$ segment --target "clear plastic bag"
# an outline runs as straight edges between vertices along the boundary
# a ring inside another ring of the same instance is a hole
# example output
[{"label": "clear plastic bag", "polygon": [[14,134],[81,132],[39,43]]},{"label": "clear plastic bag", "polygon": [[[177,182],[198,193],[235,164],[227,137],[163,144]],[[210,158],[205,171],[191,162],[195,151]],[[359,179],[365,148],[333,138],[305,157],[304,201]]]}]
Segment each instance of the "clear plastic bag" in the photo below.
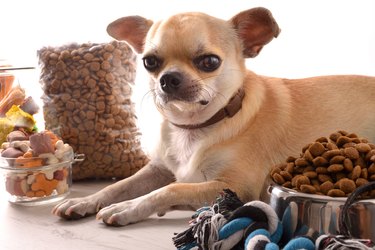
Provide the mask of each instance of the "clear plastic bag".
[{"label": "clear plastic bag", "polygon": [[136,59],[135,55],[126,43],[115,41],[108,43],[94,44],[90,43],[80,44],[70,44],[58,47],[43,47],[38,52],[40,71],[40,82],[44,93],[42,97],[45,125],[46,129],[50,130],[62,137],[64,141],[72,146],[75,152],[85,154],[85,160],[73,166],[73,180],[92,178],[124,178],[133,174],[145,165],[149,161],[140,144],[140,134],[136,124],[136,118],[131,98],[136,70]]}]

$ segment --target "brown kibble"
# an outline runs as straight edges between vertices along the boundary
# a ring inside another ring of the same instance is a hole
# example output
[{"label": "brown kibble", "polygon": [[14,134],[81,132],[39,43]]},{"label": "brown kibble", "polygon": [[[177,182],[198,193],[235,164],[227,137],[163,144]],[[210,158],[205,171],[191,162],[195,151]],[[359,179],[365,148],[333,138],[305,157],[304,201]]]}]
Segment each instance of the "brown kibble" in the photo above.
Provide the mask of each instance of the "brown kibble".
[{"label": "brown kibble", "polygon": [[346,158],[346,157],[341,155],[337,155],[335,156],[330,159],[330,163],[331,165],[334,164],[339,164],[343,163],[343,162]]},{"label": "brown kibble", "polygon": [[344,167],[344,169],[348,172],[352,172],[353,170],[353,162],[348,158],[346,158],[343,163]]},{"label": "brown kibble", "polygon": [[102,101],[98,101],[96,104],[96,107],[98,111],[104,111],[106,106],[105,104],[106,103]]},{"label": "brown kibble", "polygon": [[327,137],[321,137],[317,139],[316,138],[316,142],[324,143],[328,143],[328,141],[329,141]]},{"label": "brown kibble", "polygon": [[302,174],[304,171],[305,167],[303,167],[295,166],[294,169],[294,174]]},{"label": "brown kibble", "polygon": [[313,144],[311,143],[307,144],[302,148],[302,153],[303,153]]},{"label": "brown kibble", "polygon": [[295,185],[299,190],[300,188],[300,186],[304,184],[310,184],[310,181],[308,177],[302,175],[300,176],[296,179],[296,185]]},{"label": "brown kibble", "polygon": [[351,147],[355,148],[355,144],[356,145],[354,142],[350,142],[348,143],[347,143],[343,145],[342,144],[342,148],[346,148]]},{"label": "brown kibble", "polygon": [[370,175],[375,174],[375,163],[372,163],[368,168],[368,172]]},{"label": "brown kibble", "polygon": [[347,194],[352,192],[356,189],[356,185],[354,181],[347,178],[344,178],[339,181],[339,186],[340,190]]},{"label": "brown kibble", "polygon": [[293,187],[296,187],[298,185],[296,183],[298,178],[303,175],[299,174],[298,174],[294,176],[291,181]]},{"label": "brown kibble", "polygon": [[288,172],[286,171],[280,171],[279,175],[280,174],[284,179],[284,180],[289,181],[291,180],[293,176]]},{"label": "brown kibble", "polygon": [[109,61],[103,61],[101,64],[101,68],[104,70],[109,70],[111,67],[111,65]]},{"label": "brown kibble", "polygon": [[320,186],[320,190],[323,194],[327,195],[328,191],[332,189],[333,189],[334,186],[332,182],[330,181],[327,181],[323,182]]},{"label": "brown kibble", "polygon": [[367,184],[369,181],[366,179],[362,178],[358,178],[355,182],[355,183],[357,187]]},{"label": "brown kibble", "polygon": [[278,184],[281,185],[285,183],[285,179],[278,173],[274,173],[272,176],[273,180]]},{"label": "brown kibble", "polygon": [[333,157],[338,155],[342,155],[341,151],[339,150],[341,149],[334,149],[327,151],[324,153],[323,153],[322,157],[323,157],[328,160],[329,160]]},{"label": "brown kibble", "polygon": [[326,146],[328,150],[338,149],[337,145],[331,142],[328,142]]},{"label": "brown kibble", "polygon": [[341,136],[337,139],[336,144],[338,147],[341,147],[345,144],[351,142],[351,139],[349,137],[345,136]]},{"label": "brown kibble", "polygon": [[280,167],[279,166],[275,166],[271,169],[270,174],[271,178],[275,173],[280,173],[282,171]]},{"label": "brown kibble", "polygon": [[318,174],[318,180],[323,183],[327,181],[333,182],[332,178],[330,176],[326,174]]},{"label": "brown kibble", "polygon": [[335,197],[344,197],[346,196],[345,192],[341,191],[343,190],[337,189],[332,189],[328,191],[327,194],[328,196]]},{"label": "brown kibble", "polygon": [[360,177],[366,179],[368,179],[368,169],[367,168],[363,168],[362,170],[361,168],[361,173]]},{"label": "brown kibble", "polygon": [[347,147],[349,148],[345,148],[344,151],[345,156],[350,159],[354,160],[359,158],[359,152],[353,147]]},{"label": "brown kibble", "polygon": [[95,79],[90,78],[87,82],[87,84],[88,88],[93,89],[95,89],[97,85],[97,81],[96,83]]},{"label": "brown kibble", "polygon": [[86,118],[90,120],[91,120],[95,119],[96,115],[94,111],[88,110],[86,113]]},{"label": "brown kibble", "polygon": [[274,165],[274,168],[278,168],[282,170],[285,170],[287,164],[285,163],[281,163]]},{"label": "brown kibble", "polygon": [[329,137],[332,141],[336,142],[337,140],[341,135],[340,133],[336,132],[337,133],[332,133]]},{"label": "brown kibble", "polygon": [[358,137],[358,135],[354,133],[350,133],[350,134],[346,132],[347,133],[346,136],[353,139],[357,139]]},{"label": "brown kibble", "polygon": [[304,159],[305,159],[310,162],[312,162],[314,158],[308,149],[304,152]]},{"label": "brown kibble", "polygon": [[74,110],[75,109],[75,105],[74,102],[70,101],[69,101],[67,102],[66,102],[65,106],[67,110]]},{"label": "brown kibble", "polygon": [[362,172],[362,170],[360,166],[358,165],[356,166],[355,166],[352,172],[352,174],[351,179],[354,180],[358,179],[360,176]]},{"label": "brown kibble", "polygon": [[309,165],[309,163],[303,158],[297,158],[295,161],[295,165],[299,167],[304,167]]},{"label": "brown kibble", "polygon": [[335,177],[336,181],[338,181],[342,179],[347,177],[348,176],[344,173],[342,172],[338,172],[334,174],[334,179]]},{"label": "brown kibble", "polygon": [[320,156],[325,152],[325,147],[321,144],[323,143],[318,142],[314,142],[309,148],[309,150],[311,154],[311,155],[315,157]]},{"label": "brown kibble", "polygon": [[292,186],[292,185],[290,181],[288,181],[283,184],[281,185],[286,188],[290,188],[291,190]]},{"label": "brown kibble", "polygon": [[311,186],[312,184],[315,188],[317,192],[320,192],[320,184],[321,184],[319,180],[317,179],[312,179],[310,180],[311,182]]},{"label": "brown kibble", "polygon": [[291,156],[289,156],[286,160],[287,163],[293,162],[293,164],[296,159],[295,157]]},{"label": "brown kibble", "polygon": [[314,194],[316,193],[316,190],[314,186],[305,184],[303,184],[300,186],[300,190],[305,193]]},{"label": "brown kibble", "polygon": [[113,74],[111,73],[107,73],[105,77],[105,80],[110,83],[114,82],[115,78]]},{"label": "brown kibble", "polygon": [[303,170],[302,174],[303,173],[311,171],[315,171],[315,168],[312,166],[306,166]]},{"label": "brown kibble", "polygon": [[317,177],[317,172],[313,171],[309,171],[305,172],[302,174],[310,179],[318,178]]},{"label": "brown kibble", "polygon": [[100,70],[101,65],[100,64],[99,62],[91,62],[89,67],[91,71],[95,71],[95,72],[99,70]]},{"label": "brown kibble", "polygon": [[356,148],[358,152],[363,153],[369,153],[367,152],[371,151],[371,147],[366,143],[359,143],[355,145],[355,149]]},{"label": "brown kibble", "polygon": [[323,166],[327,166],[329,163],[327,159],[321,156],[319,156],[314,159],[313,160],[313,165],[316,167]]},{"label": "brown kibble", "polygon": [[344,167],[342,164],[334,164],[330,165],[327,169],[328,172],[332,173],[336,173],[341,171],[345,168]]},{"label": "brown kibble", "polygon": [[366,162],[367,161],[370,161],[370,158],[371,160],[374,155],[375,157],[375,149],[373,149],[367,153],[365,157]]},{"label": "brown kibble", "polygon": [[328,174],[328,171],[326,167],[317,167],[315,170],[317,174]]},{"label": "brown kibble", "polygon": [[294,170],[294,165],[295,167],[294,162],[288,162],[286,165],[286,166],[285,170],[290,173],[293,174]]}]

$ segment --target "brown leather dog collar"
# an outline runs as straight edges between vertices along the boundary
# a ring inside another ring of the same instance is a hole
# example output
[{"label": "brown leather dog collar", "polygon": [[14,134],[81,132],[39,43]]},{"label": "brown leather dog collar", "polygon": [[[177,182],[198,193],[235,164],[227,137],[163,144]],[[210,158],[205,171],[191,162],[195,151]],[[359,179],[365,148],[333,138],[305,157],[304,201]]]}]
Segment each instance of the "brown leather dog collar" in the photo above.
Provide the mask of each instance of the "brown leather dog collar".
[{"label": "brown leather dog collar", "polygon": [[233,117],[242,107],[242,102],[245,95],[245,93],[243,87],[241,87],[236,93],[235,95],[231,97],[231,98],[226,106],[222,108],[209,119],[206,121],[200,124],[188,125],[183,125],[172,123],[175,126],[184,129],[197,129],[206,127],[214,124],[218,122],[227,117]]}]

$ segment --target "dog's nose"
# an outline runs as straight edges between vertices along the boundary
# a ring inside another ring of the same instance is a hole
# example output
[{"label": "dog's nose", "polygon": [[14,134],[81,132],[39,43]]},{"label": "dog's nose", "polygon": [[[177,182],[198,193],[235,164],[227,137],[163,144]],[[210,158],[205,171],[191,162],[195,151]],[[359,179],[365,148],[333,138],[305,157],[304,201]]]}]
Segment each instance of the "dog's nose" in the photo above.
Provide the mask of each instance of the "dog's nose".
[{"label": "dog's nose", "polygon": [[160,78],[160,82],[162,90],[167,93],[172,93],[177,90],[180,86],[182,81],[182,76],[180,73],[176,72],[169,72],[171,73],[166,73]]}]

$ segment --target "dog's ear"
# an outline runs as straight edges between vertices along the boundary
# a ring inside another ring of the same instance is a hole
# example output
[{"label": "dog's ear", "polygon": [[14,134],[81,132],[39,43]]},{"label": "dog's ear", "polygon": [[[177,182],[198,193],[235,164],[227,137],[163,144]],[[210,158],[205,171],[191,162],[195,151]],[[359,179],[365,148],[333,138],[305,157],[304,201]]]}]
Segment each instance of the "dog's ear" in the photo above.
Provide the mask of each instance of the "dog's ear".
[{"label": "dog's ear", "polygon": [[230,21],[232,24],[243,44],[243,55],[246,57],[253,57],[257,56],[263,47],[265,45],[271,41],[275,37],[277,37],[280,32],[279,27],[272,15],[270,11],[264,8],[260,7],[247,10],[240,13],[233,17]]},{"label": "dog's ear", "polygon": [[123,17],[116,20],[109,24],[107,28],[107,31],[109,35],[116,39],[125,41],[131,45],[137,53],[142,53],[144,48],[144,44],[147,33],[153,23],[152,21],[139,16],[130,16],[126,17]]}]

